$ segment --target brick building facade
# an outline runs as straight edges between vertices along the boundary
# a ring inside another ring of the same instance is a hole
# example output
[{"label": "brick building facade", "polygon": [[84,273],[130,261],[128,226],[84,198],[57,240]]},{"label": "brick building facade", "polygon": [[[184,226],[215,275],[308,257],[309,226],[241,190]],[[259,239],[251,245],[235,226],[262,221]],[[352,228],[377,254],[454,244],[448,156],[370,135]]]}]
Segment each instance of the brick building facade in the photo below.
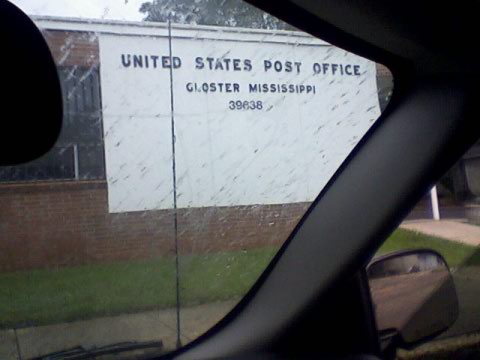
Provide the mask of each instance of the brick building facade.
[{"label": "brick building facade", "polygon": [[[174,250],[173,210],[121,213],[109,213],[105,175],[101,121],[101,102],[99,76],[99,50],[98,39],[94,32],[55,30],[47,30],[43,32],[59,69],[64,98],[65,124],[57,147],[44,157],[30,164],[2,170],[0,179],[0,271],[9,271],[77,265],[110,261],[132,260],[172,255]],[[184,209],[178,210],[178,235],[180,251],[184,253],[242,249],[266,245],[281,245],[309,206],[306,202],[283,205],[266,205]],[[390,75],[386,69],[379,67],[378,72],[381,97],[388,97],[389,88],[381,83]]]},{"label": "brick building facade", "polygon": [[[124,213],[109,213],[107,203],[107,186],[105,181],[63,181],[59,182],[41,182],[29,184],[0,184],[0,271],[9,271],[48,267],[68,266],[109,261],[134,260],[173,255],[174,247],[173,210]],[[181,253],[201,253],[224,250],[236,250],[265,245],[281,245],[305,211],[309,204],[301,204],[212,208],[180,209],[178,213],[179,244]]]}]

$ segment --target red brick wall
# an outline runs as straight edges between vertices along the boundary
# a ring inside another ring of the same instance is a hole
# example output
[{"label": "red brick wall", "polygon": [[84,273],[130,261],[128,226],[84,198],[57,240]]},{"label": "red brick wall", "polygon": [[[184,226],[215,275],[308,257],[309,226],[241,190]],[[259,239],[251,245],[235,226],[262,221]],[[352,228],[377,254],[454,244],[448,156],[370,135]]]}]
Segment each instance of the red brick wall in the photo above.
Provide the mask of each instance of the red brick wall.
[{"label": "red brick wall", "polygon": [[56,63],[61,66],[79,66],[84,67],[97,66],[99,63],[99,49],[98,38],[96,33],[68,31],[46,30],[42,32],[47,43],[52,53],[52,55]]},{"label": "red brick wall", "polygon": [[[8,271],[66,266],[114,261],[143,259],[174,254],[173,211],[167,210],[113,214],[108,214],[106,182],[62,182],[0,185],[0,271]],[[234,250],[283,243],[308,206],[303,204],[210,208],[180,209],[178,213],[179,245],[182,253],[201,253],[223,250]]]}]

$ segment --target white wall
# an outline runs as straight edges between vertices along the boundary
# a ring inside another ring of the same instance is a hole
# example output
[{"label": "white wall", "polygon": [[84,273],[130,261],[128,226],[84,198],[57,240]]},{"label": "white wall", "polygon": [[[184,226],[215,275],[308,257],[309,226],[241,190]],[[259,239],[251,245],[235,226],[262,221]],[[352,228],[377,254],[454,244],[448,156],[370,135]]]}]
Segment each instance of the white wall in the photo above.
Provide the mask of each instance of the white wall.
[{"label": "white wall", "polygon": [[[250,35],[246,43],[241,31],[235,34],[236,38],[218,40],[200,29],[193,38],[176,37],[174,28],[173,56],[181,59],[181,67],[173,70],[173,87],[175,124],[178,207],[191,207],[289,203],[313,200],[362,136],[379,116],[375,64],[339,49],[301,37],[289,36],[286,42],[267,41],[264,34]],[[110,212],[120,212],[171,208],[173,204],[170,93],[170,68],[154,68],[150,57],[149,68],[122,65],[121,54],[169,56],[168,39],[161,36],[129,36],[113,34],[100,34],[101,80],[107,175]],[[251,62],[251,71],[196,69],[196,57],[241,59],[241,67],[245,67],[245,59]],[[255,83],[307,85],[315,88],[315,93],[249,93],[249,84]],[[240,92],[222,93],[188,92],[186,83],[200,84],[205,82],[238,84]],[[294,65],[291,72],[264,70],[265,61],[301,62],[299,72]],[[262,101],[262,110],[231,110],[229,101]],[[329,63],[329,73],[313,74],[313,63]],[[348,65],[352,75],[340,74],[340,66]],[[332,64],[336,64],[336,73],[332,73]],[[355,65],[358,75],[352,73]]]}]

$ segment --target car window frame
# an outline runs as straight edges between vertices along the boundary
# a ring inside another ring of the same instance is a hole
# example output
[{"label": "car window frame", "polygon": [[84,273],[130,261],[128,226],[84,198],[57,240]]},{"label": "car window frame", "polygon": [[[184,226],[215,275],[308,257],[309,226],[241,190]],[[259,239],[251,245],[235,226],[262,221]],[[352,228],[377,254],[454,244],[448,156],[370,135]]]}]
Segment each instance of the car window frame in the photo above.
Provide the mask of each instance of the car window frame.
[{"label": "car window frame", "polygon": [[[376,249],[398,225],[425,192],[476,140],[479,130],[474,120],[471,97],[475,92],[472,82],[460,77],[447,77],[425,71],[419,74],[414,61],[388,52],[342,31],[289,1],[272,4],[265,1],[252,1],[252,4],[313,35],[321,35],[324,40],[387,66],[392,71],[395,81],[393,96],[386,110],[342,165],[314,202],[271,263],[252,289],[232,312],[216,326],[200,338],[171,356],[178,359],[224,357],[232,357],[240,354],[265,353],[282,353],[280,343],[289,337],[278,335],[298,331],[299,327],[292,325],[301,313],[308,313],[309,305],[327,297],[333,286],[349,279],[363,267]],[[302,256],[309,259],[307,267],[322,262],[322,275],[311,270],[303,275],[303,281],[312,285],[307,292],[294,287],[302,278],[292,271],[295,260]],[[324,247],[314,247],[319,237],[338,243],[348,244],[345,257],[332,256],[331,247],[325,246],[330,242],[323,240]],[[375,219],[359,224],[357,215],[352,210],[353,204],[370,205],[369,211],[376,214]],[[388,157],[399,160],[406,170],[399,177],[394,168],[385,165]],[[263,321],[271,325],[259,333],[251,330],[262,326],[258,316],[265,309],[275,307]],[[332,236],[330,232],[339,222],[339,212],[350,226],[341,228],[342,236]],[[316,344],[309,355],[325,354],[326,344]],[[366,328],[358,323],[351,326],[356,329],[346,336],[360,335]],[[377,182],[365,184],[368,172],[376,174]],[[343,311],[341,306],[321,309],[320,313]],[[354,343],[345,337],[343,341],[346,348]],[[282,293],[287,290],[289,300],[282,300]],[[378,199],[373,204],[367,202],[368,196]],[[296,343],[297,351],[308,344]],[[359,179],[363,182],[361,189],[354,181]],[[378,169],[379,161],[383,161],[384,168]],[[328,255],[321,256],[316,250],[321,250]],[[353,242],[349,235],[355,234]],[[358,350],[351,348],[351,354]],[[427,134],[432,137],[419,136]]]}]

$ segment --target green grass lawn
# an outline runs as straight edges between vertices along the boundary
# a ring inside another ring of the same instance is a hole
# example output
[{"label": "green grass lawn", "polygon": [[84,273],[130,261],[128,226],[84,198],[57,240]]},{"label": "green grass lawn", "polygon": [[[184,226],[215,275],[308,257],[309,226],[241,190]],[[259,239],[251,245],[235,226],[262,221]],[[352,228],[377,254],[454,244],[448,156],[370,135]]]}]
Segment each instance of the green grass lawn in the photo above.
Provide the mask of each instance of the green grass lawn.
[{"label": "green grass lawn", "polygon": [[[68,321],[131,312],[172,307],[175,305],[175,267],[173,258],[161,258],[153,260],[116,263],[71,267],[54,270],[41,270],[0,274],[0,327],[26,326]],[[269,247],[254,250],[218,253],[200,256],[183,256],[180,261],[181,289],[181,305],[190,305],[239,297],[249,289],[276,252],[277,248]]]},{"label": "green grass lawn", "polygon": [[[160,258],[155,260],[126,262],[63,268],[52,270],[41,270],[0,274],[0,328],[47,324],[131,312],[172,307],[175,303],[175,270],[173,258]],[[265,268],[277,250],[274,246],[254,250],[218,253],[206,255],[192,255],[182,257],[180,264],[182,305],[191,305],[240,297],[247,291]],[[473,247],[419,234],[404,230],[396,230],[379,251],[383,253],[400,249],[424,247],[435,249],[444,255],[451,266],[457,266],[468,259],[475,251]],[[476,255],[469,260],[469,264],[480,264],[480,256]]]},{"label": "green grass lawn", "polygon": [[480,249],[473,246],[468,245],[442,239],[403,229],[397,229],[383,245],[379,250],[377,254],[383,254],[394,251],[403,249],[422,248],[428,248],[438,251],[446,260],[450,267],[467,266],[476,266],[480,265]]}]

